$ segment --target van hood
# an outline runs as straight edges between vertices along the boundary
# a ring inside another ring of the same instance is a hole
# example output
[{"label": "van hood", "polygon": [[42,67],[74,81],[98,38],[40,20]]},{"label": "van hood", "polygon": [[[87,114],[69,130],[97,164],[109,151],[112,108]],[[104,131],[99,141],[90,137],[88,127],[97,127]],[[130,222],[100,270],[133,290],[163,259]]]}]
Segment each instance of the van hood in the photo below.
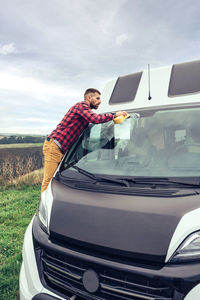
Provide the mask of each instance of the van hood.
[{"label": "van hood", "polygon": [[129,257],[137,259],[153,261],[164,263],[172,236],[180,220],[184,214],[199,207],[200,203],[199,195],[193,195],[174,198],[175,197],[154,197],[126,195],[110,194],[74,189],[66,186],[53,179],[52,184],[53,202],[50,221],[50,239],[58,239],[61,241],[67,241],[67,245],[78,245],[85,249],[89,249],[95,251],[103,251],[107,253]]}]

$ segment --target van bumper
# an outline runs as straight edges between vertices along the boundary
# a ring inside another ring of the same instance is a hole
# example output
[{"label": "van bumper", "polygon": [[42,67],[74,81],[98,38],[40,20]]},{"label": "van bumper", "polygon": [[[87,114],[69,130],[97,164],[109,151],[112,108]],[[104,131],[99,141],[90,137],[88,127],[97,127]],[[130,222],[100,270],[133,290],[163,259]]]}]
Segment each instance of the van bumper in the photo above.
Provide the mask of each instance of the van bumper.
[{"label": "van bumper", "polygon": [[[40,267],[41,262],[38,258],[37,252],[39,248],[56,253],[60,253],[63,255],[73,256],[73,258],[84,259],[85,263],[96,265],[97,269],[103,265],[104,268],[111,268],[120,272],[126,272],[152,279],[153,277],[157,281],[168,283],[173,287],[173,294],[169,299],[176,300],[200,300],[200,263],[173,265],[166,264],[162,267],[158,269],[140,267],[132,265],[128,265],[112,261],[105,261],[104,259],[96,257],[91,257],[82,253],[76,252],[56,244],[50,242],[49,237],[40,227],[36,216],[31,222],[26,232],[24,241],[23,252],[23,261],[20,274],[20,300],[47,300],[68,299],[77,293],[78,297],[77,299],[87,299],[83,293],[83,298],[82,296],[82,292],[71,293],[70,297],[60,291],[53,288],[46,283]],[[108,299],[103,297],[99,297],[99,299]],[[158,299],[167,299],[163,297]],[[131,300],[136,298],[127,298]],[[36,253],[34,248],[37,248]],[[92,296],[88,299],[93,299]]]},{"label": "van bumper", "polygon": [[[24,238],[24,241],[22,253],[23,259],[20,272],[19,280],[20,300],[56,300],[61,299],[65,300],[68,298],[63,298],[50,291],[43,286],[40,280],[34,252],[32,233],[32,231],[33,223],[34,217],[27,228]],[[49,298],[46,297],[48,296]]]},{"label": "van bumper", "polygon": [[53,296],[49,295],[45,293],[41,293],[36,295],[31,299],[34,300],[58,300],[61,298],[56,298]]}]

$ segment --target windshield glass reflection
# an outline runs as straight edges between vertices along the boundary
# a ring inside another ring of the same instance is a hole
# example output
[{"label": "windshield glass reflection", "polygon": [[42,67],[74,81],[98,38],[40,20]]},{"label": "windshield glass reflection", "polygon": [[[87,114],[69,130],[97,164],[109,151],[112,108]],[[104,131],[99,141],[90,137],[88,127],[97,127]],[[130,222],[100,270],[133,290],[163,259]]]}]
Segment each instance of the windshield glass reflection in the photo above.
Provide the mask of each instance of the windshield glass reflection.
[{"label": "windshield glass reflection", "polygon": [[69,152],[64,161],[64,168],[68,168],[70,164],[74,164],[79,167],[92,173],[99,174],[127,176],[163,176],[167,177],[172,176],[199,176],[200,172],[200,109],[198,108],[169,110],[146,113],[139,118],[135,118],[134,114],[130,114],[131,118],[127,119],[123,123],[114,125],[112,121],[104,124],[90,125],[79,140],[78,145]]}]

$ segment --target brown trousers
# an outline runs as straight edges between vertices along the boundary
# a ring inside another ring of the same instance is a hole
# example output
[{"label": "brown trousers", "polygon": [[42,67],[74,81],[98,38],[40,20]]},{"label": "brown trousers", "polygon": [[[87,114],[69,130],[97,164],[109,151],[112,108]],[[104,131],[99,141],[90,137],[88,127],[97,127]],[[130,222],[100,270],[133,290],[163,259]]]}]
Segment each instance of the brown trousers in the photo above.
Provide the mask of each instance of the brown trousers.
[{"label": "brown trousers", "polygon": [[62,160],[63,154],[60,149],[54,142],[51,138],[50,141],[45,141],[43,146],[44,162],[44,176],[41,188],[41,192],[45,191],[47,189],[48,185],[56,170],[61,160]]}]

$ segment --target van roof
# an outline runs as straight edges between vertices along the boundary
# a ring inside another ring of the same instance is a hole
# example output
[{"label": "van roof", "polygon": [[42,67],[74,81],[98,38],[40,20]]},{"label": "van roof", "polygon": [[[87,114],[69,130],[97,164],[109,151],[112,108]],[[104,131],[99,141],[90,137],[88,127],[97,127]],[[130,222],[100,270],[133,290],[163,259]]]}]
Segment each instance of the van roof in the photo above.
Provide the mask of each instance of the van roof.
[{"label": "van roof", "polygon": [[[127,110],[141,108],[148,108],[156,106],[179,104],[200,102],[199,92],[200,94],[200,60],[196,61],[181,63],[155,69],[147,70],[118,77],[108,82],[102,92],[102,104],[100,105],[99,112],[116,111],[123,109],[123,110]],[[150,89],[151,100],[149,100],[149,85]]]}]

